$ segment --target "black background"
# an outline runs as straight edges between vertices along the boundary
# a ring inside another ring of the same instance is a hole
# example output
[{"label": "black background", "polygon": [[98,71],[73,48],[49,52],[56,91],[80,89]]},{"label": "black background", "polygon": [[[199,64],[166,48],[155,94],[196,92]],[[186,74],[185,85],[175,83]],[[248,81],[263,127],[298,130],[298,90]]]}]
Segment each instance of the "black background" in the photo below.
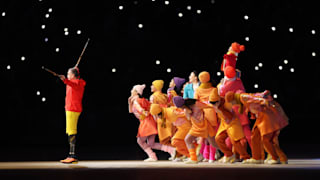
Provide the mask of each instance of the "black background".
[{"label": "black background", "polygon": [[[1,86],[0,101],[2,105],[0,120],[0,161],[39,160],[56,160],[67,155],[68,149],[67,137],[65,133],[65,112],[64,108],[65,86],[61,81],[40,68],[44,66],[64,75],[69,68],[75,65],[87,38],[91,40],[79,66],[82,78],[87,81],[83,102],[83,112],[79,118],[77,150],[80,159],[142,159],[146,156],[136,143],[136,135],[139,122],[128,110],[127,98],[133,85],[146,83],[147,87],[143,95],[149,99],[151,81],[162,78],[165,82],[165,92],[172,77],[177,76],[187,78],[192,70],[209,71],[215,81],[219,82],[221,77],[217,76],[223,56],[232,42],[236,41],[246,46],[246,50],[239,55],[237,66],[242,72],[242,79],[248,93],[268,89],[278,95],[277,101],[282,105],[290,119],[290,125],[283,130],[280,136],[280,144],[290,158],[309,157],[319,157],[319,116],[318,103],[320,99],[318,82],[320,77],[319,66],[319,18],[317,6],[307,1],[259,1],[203,0],[169,1],[169,5],[165,5],[164,0],[111,1],[3,0],[0,3],[0,13],[5,12],[5,16],[0,16],[0,62]],[[158,152],[161,160],[167,158],[168,154]],[[260,62],[264,64],[257,72],[255,68]],[[68,28],[69,36],[64,36],[64,28]],[[279,64],[283,66],[282,72],[278,68]],[[168,73],[166,68],[171,68],[172,72]],[[77,30],[81,30],[81,35],[76,34]],[[156,60],[160,60],[160,65],[155,64]],[[143,28],[138,28],[138,24],[143,24]],[[293,32],[289,32],[289,27],[293,27]],[[25,56],[25,61],[21,61],[21,56]],[[249,19],[245,20],[244,15],[248,15]],[[272,26],[276,27],[276,31],[271,30]],[[183,12],[183,18],[177,15]],[[49,14],[50,18],[45,18],[45,14]],[[45,29],[41,29],[41,25],[46,25]],[[245,37],[249,37],[250,41],[245,41]],[[294,73],[290,72],[290,68],[294,68]],[[254,84],[258,84],[259,88],[254,88]],[[284,64],[285,58],[290,63]],[[35,93],[40,90],[40,97]],[[121,11],[118,6],[124,6]],[[196,10],[202,10],[199,15]],[[312,29],[317,34],[311,34]],[[316,52],[315,58],[311,52]],[[117,72],[111,72],[114,67]],[[42,103],[42,97],[47,99]],[[190,4],[191,10],[186,9]],[[53,10],[50,14],[48,8]],[[48,42],[44,40],[47,36]],[[9,64],[11,69],[7,70]]]}]

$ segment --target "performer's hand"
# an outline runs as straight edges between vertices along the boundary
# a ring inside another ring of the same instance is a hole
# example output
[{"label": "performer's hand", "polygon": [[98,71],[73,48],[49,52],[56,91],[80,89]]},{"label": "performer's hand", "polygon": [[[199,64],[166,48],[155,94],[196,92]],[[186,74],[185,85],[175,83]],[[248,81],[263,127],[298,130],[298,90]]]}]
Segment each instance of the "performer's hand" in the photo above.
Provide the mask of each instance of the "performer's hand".
[{"label": "performer's hand", "polygon": [[67,78],[63,75],[58,75],[59,78],[63,81]]}]

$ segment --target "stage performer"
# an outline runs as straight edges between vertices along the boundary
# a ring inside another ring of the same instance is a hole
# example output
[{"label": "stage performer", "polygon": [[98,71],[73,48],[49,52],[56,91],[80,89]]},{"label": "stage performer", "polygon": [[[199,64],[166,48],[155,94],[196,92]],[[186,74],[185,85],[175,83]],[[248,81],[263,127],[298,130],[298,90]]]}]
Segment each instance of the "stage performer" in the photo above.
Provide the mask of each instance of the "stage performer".
[{"label": "stage performer", "polygon": [[272,159],[265,162],[268,164],[280,164],[279,156],[283,161],[283,163],[287,163],[287,158],[279,146],[278,139],[279,131],[288,125],[288,119],[283,110],[281,106],[276,102],[272,100],[268,96],[268,91],[265,91],[263,94],[267,95],[267,96],[261,97],[261,94],[255,94],[243,93],[241,94],[230,92],[227,94],[229,102],[237,104],[241,103],[247,107],[250,112],[256,119],[255,123],[252,130],[252,134],[251,138],[252,142],[252,158],[242,162],[245,163],[259,164],[264,163],[264,159],[261,152],[263,148],[271,155]]},{"label": "stage performer", "polygon": [[173,125],[177,127],[177,130],[171,140],[172,146],[174,146],[175,147],[177,152],[187,157],[189,157],[189,153],[188,149],[184,140],[189,131],[191,127],[191,122],[187,120],[184,111],[174,106],[168,107],[161,107],[161,105],[157,104],[152,104],[151,107],[150,113],[153,115],[159,116],[157,117],[162,120],[163,124],[162,123],[163,127],[167,121],[171,122]]},{"label": "stage performer", "polygon": [[169,87],[167,91],[168,101],[168,107],[173,106],[173,102],[172,101],[173,97],[180,95],[178,96],[181,96],[182,95],[181,90],[182,89],[184,84],[186,80],[183,78],[178,77],[174,77],[170,82]]},{"label": "stage performer", "polygon": [[183,96],[184,99],[188,99],[186,98],[192,99],[194,98],[194,94],[197,88],[199,87],[200,83],[198,79],[198,73],[196,71],[192,71],[189,76],[189,83],[185,86]]},{"label": "stage performer", "polygon": [[194,142],[196,142],[197,137],[200,137],[205,138],[209,141],[210,145],[214,146],[215,148],[219,148],[218,147],[210,134],[211,134],[215,133],[212,127],[208,126],[209,123],[204,114],[204,109],[211,108],[209,105],[196,100],[197,99],[184,99],[179,96],[173,97],[173,101],[176,107],[181,108],[183,109],[188,120],[190,120],[192,125],[190,130],[187,135],[185,139],[188,148],[190,159],[184,163],[190,164],[194,164],[198,163]]},{"label": "stage performer", "polygon": [[68,136],[68,139],[70,147],[69,154],[67,158],[63,160],[59,161],[65,163],[75,163],[79,162],[75,154],[76,137],[77,133],[77,126],[79,117],[82,111],[82,100],[86,83],[83,79],[80,78],[80,73],[78,67],[68,69],[67,78],[63,75],[59,75],[59,77],[66,85],[66,96],[65,100],[66,120],[66,132]]}]

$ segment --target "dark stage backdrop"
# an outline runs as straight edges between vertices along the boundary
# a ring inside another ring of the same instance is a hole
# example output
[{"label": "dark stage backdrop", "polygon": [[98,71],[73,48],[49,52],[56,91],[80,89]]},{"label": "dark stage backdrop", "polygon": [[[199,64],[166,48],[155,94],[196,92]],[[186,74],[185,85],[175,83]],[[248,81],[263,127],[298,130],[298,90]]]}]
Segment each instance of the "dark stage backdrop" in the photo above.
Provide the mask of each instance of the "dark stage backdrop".
[{"label": "dark stage backdrop", "polygon": [[[281,132],[280,143],[289,158],[302,157],[319,157],[319,113],[320,89],[318,85],[320,74],[319,68],[320,62],[319,42],[320,26],[317,6],[307,1],[274,1],[188,0],[183,1],[145,0],[127,1],[123,0],[112,1],[0,0],[0,70],[1,76],[0,157],[0,161],[27,160],[56,160],[64,157],[68,151],[67,137],[65,133],[65,113],[64,108],[65,86],[61,81],[40,68],[44,66],[64,75],[69,68],[75,65],[87,38],[91,40],[79,66],[82,78],[87,81],[83,102],[83,112],[79,118],[77,149],[80,159],[142,159],[146,157],[135,141],[139,122],[128,110],[127,98],[133,85],[146,83],[147,87],[143,95],[149,99],[151,82],[156,79],[164,79],[166,90],[172,77],[177,76],[187,78],[192,70],[209,71],[215,81],[219,82],[222,76],[218,76],[223,55],[233,41],[246,45],[246,50],[239,55],[237,66],[242,72],[242,79],[248,92],[256,92],[268,89],[277,96],[277,100],[283,107],[290,119],[290,125]],[[158,152],[161,159],[168,158],[167,154]],[[155,64],[158,59],[161,64]]]}]

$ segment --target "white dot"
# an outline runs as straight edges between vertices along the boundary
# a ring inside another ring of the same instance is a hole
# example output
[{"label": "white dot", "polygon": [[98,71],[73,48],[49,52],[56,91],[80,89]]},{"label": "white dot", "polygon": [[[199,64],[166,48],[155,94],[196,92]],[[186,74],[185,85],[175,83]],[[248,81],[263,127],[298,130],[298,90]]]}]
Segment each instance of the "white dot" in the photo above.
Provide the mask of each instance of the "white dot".
[{"label": "white dot", "polygon": [[179,17],[183,17],[183,14],[182,13],[178,13],[178,15]]},{"label": "white dot", "polygon": [[171,72],[171,68],[168,68],[167,71],[169,74]]},{"label": "white dot", "polygon": [[78,35],[81,34],[81,30],[77,30],[77,33]]},{"label": "white dot", "polygon": [[156,64],[159,65],[160,64],[160,60],[156,60]]},{"label": "white dot", "polygon": [[123,6],[119,6],[119,10],[123,10]]},{"label": "white dot", "polygon": [[42,25],[41,28],[44,29],[45,29],[45,25]]},{"label": "white dot", "polygon": [[59,48],[55,48],[57,49],[54,51],[59,52]]},{"label": "white dot", "polygon": [[221,76],[221,72],[217,72],[217,76]]},{"label": "white dot", "polygon": [[46,100],[46,98],[44,97],[42,97],[42,102],[45,102]]},{"label": "white dot", "polygon": [[48,38],[45,38],[44,41],[47,42],[48,42]]},{"label": "white dot", "polygon": [[281,66],[278,67],[280,71],[281,70],[284,68]]},{"label": "white dot", "polygon": [[215,0],[211,0],[211,3],[214,4],[215,2]]},{"label": "white dot", "polygon": [[314,52],[312,52],[312,56],[315,57],[316,55],[316,53]]},{"label": "white dot", "polygon": [[165,5],[169,5],[169,1],[165,1]]},{"label": "white dot", "polygon": [[249,41],[249,37],[245,37],[245,40],[248,41]]},{"label": "white dot", "polygon": [[67,36],[69,33],[67,30],[66,32],[63,33]]},{"label": "white dot", "polygon": [[273,98],[277,99],[278,97],[276,93],[275,95],[274,93]]},{"label": "white dot", "polygon": [[255,66],[255,70],[259,70],[259,67],[257,66]]},{"label": "white dot", "polygon": [[140,29],[143,28],[143,24],[138,24],[138,26]]},{"label": "white dot", "polygon": [[155,0],[152,0],[152,2],[155,2]]},{"label": "white dot", "polygon": [[246,14],[244,17],[245,20],[248,20],[249,18],[248,14],[247,16]]},{"label": "white dot", "polygon": [[261,63],[259,63],[258,66],[261,67],[264,65]]},{"label": "white dot", "polygon": [[2,13],[3,18],[6,14],[6,12],[2,12]]},{"label": "white dot", "polygon": [[313,35],[317,32],[315,30],[311,30],[311,32]]},{"label": "white dot", "polygon": [[51,13],[52,12],[52,8],[49,8],[48,11],[49,12]]},{"label": "white dot", "polygon": [[293,32],[293,28],[289,28],[289,32]]},{"label": "white dot", "polygon": [[293,72],[295,71],[294,68],[290,68],[290,71]]},{"label": "white dot", "polygon": [[258,88],[258,84],[256,84],[255,83],[254,88]]},{"label": "white dot", "polygon": [[40,95],[40,91],[36,91],[38,92],[35,94]]},{"label": "white dot", "polygon": [[201,10],[197,10],[197,14],[201,14]]},{"label": "white dot", "polygon": [[284,64],[288,64],[288,60],[284,60]]},{"label": "white dot", "polygon": [[67,32],[68,30],[68,28],[64,28],[64,31]]},{"label": "white dot", "polygon": [[191,10],[191,6],[189,6],[191,5],[187,6],[187,10]]},{"label": "white dot", "polygon": [[40,3],[42,0],[39,0]]},{"label": "white dot", "polygon": [[11,66],[9,65],[7,65],[7,70],[10,70],[11,68]]},{"label": "white dot", "polygon": [[271,29],[272,31],[276,31],[276,27],[272,26]]},{"label": "white dot", "polygon": [[24,61],[25,59],[25,57],[23,55],[21,58],[21,61]]},{"label": "white dot", "polygon": [[114,68],[112,68],[112,72],[116,72],[116,69]]},{"label": "white dot", "polygon": [[45,17],[48,18],[49,18],[49,14],[46,14]]}]

